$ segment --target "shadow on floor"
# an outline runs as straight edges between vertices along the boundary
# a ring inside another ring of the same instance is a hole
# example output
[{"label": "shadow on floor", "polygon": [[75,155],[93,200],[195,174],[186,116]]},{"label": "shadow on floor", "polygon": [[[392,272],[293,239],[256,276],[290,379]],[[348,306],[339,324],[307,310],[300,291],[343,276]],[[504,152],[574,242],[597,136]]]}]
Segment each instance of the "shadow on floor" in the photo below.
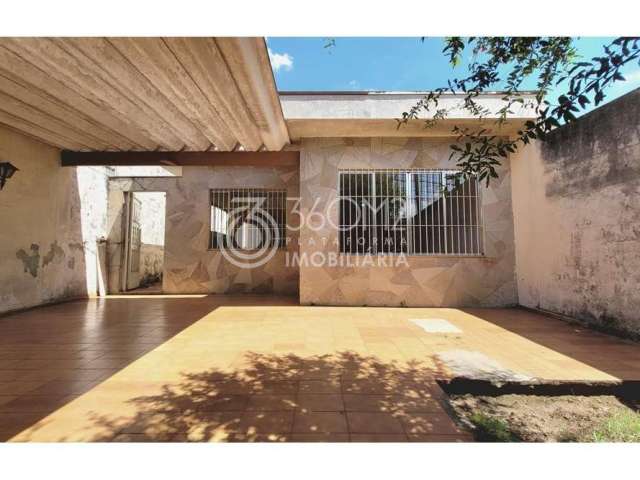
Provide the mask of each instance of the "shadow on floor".
[{"label": "shadow on floor", "polygon": [[[402,365],[395,362],[383,363],[375,357],[343,352],[338,354],[309,357],[268,355],[250,353],[245,356],[246,368],[229,372],[213,369],[197,373],[184,374],[182,381],[163,386],[159,394],[132,397],[125,403],[135,408],[135,414],[103,413],[90,412],[87,429],[94,432],[92,441],[386,441],[469,441],[471,437],[457,427],[444,410],[443,393],[434,381],[434,370],[416,362]],[[36,426],[34,439],[38,441],[38,430]],[[29,440],[29,436],[22,435],[21,440]]]},{"label": "shadow on floor", "polygon": [[97,299],[73,301],[40,307],[5,315],[0,318],[0,441],[5,441],[82,395],[221,306],[232,305],[296,305],[295,299],[287,298],[274,299],[269,297],[249,296],[242,298],[203,294],[199,299],[163,296],[145,297],[109,297]]}]

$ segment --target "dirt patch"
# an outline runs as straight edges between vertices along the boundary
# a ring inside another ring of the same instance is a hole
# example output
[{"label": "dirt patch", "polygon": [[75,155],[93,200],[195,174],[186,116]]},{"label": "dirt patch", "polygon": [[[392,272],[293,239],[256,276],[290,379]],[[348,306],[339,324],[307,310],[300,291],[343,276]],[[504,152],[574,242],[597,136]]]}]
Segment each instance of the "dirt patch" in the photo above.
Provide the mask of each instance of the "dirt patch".
[{"label": "dirt patch", "polygon": [[481,433],[483,421],[491,427],[498,424],[508,430],[512,436],[511,440],[530,442],[592,441],[594,433],[611,419],[621,415],[633,415],[638,406],[637,404],[629,405],[614,396],[555,396],[551,397],[531,395],[513,395],[487,396],[459,395],[450,397],[449,402],[454,411],[464,424],[477,434]]}]

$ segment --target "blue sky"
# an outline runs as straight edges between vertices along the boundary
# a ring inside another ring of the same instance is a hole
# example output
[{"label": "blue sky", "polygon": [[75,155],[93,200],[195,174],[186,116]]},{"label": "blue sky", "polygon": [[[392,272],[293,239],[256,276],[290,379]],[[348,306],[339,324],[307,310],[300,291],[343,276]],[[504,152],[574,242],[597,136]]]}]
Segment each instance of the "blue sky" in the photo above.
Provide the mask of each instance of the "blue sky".
[{"label": "blue sky", "polygon": [[[423,42],[418,38],[373,37],[335,37],[335,46],[328,49],[324,47],[326,40],[322,38],[300,37],[269,37],[267,41],[277,84],[279,90],[387,90],[404,91],[427,90],[446,85],[448,79],[465,74],[462,67],[452,69],[442,52],[443,38],[428,38]],[[640,86],[640,67],[636,63],[624,72],[627,81],[617,83],[607,92],[607,102]],[[601,54],[603,45],[612,39],[602,37],[577,38],[576,43],[579,54],[589,58]]]}]

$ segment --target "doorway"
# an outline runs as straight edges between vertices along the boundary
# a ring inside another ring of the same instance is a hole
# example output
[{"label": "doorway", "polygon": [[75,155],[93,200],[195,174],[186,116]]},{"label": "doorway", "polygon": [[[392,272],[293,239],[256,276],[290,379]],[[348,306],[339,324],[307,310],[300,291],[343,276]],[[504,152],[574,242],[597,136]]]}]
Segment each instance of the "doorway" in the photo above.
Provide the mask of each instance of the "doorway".
[{"label": "doorway", "polygon": [[123,223],[124,235],[124,255],[122,283],[122,291],[132,294],[162,294],[162,284],[164,263],[166,192],[127,192],[125,196],[124,215],[125,219]]}]

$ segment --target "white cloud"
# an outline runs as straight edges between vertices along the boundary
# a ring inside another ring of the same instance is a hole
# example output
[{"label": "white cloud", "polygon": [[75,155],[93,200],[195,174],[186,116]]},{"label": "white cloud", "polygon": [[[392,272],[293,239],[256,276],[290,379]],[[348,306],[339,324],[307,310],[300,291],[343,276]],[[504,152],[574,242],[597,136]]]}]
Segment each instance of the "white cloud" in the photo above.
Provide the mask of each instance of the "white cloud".
[{"label": "white cloud", "polygon": [[640,82],[640,70],[636,70],[631,72],[625,74],[624,72],[623,74],[626,82]]},{"label": "white cloud", "polygon": [[293,67],[293,57],[287,53],[274,53],[269,47],[268,53],[272,68],[276,72],[282,68],[287,71],[290,71]]},{"label": "white cloud", "polygon": [[360,88],[360,85],[358,81],[356,80],[352,80],[348,82],[349,88],[356,90]]}]

